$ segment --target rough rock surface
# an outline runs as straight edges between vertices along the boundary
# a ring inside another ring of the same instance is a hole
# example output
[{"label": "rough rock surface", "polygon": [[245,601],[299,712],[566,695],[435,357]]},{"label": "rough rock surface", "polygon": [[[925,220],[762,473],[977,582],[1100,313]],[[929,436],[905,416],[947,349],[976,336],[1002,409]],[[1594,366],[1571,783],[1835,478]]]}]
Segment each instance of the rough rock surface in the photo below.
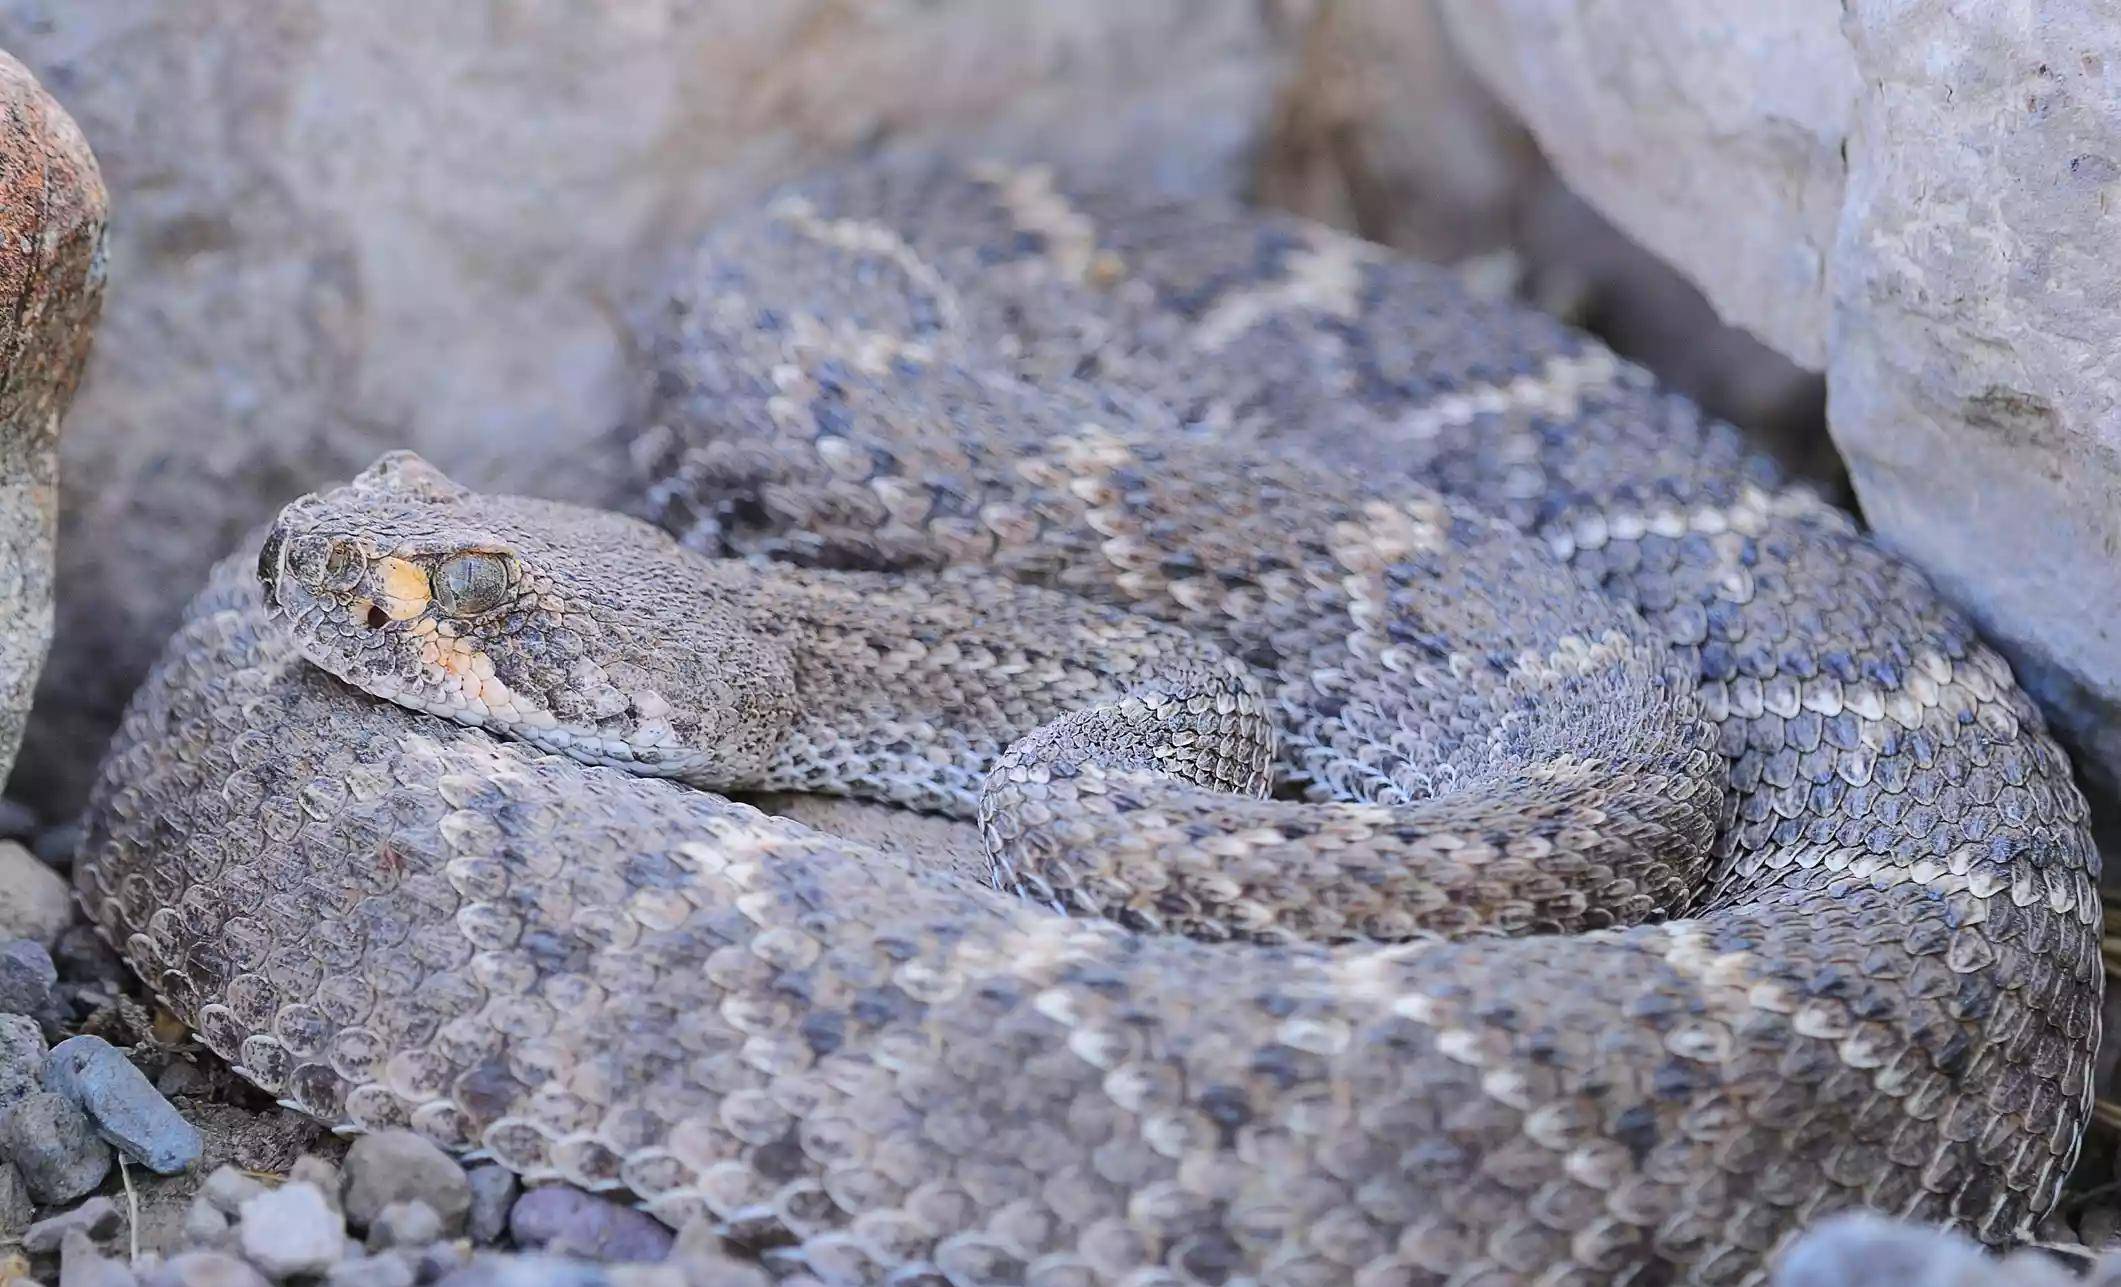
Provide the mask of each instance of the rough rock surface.
[{"label": "rough rock surface", "polygon": [[59,506],[56,449],[60,420],[80,379],[101,302],[106,195],[93,156],[76,125],[20,62],[0,51],[0,778],[14,761],[32,694],[52,636],[53,541]]},{"label": "rough rock surface", "polygon": [[624,457],[602,441],[629,386],[618,310],[645,273],[712,214],[837,155],[877,143],[937,143],[1003,155],[1043,155],[1177,189],[1228,192],[1242,187],[1283,69],[1285,44],[1259,6],[1206,2],[916,0],[637,0],[586,6],[437,5],[418,0],[79,5],[57,0],[0,0],[0,43],[37,70],[94,140],[115,198],[110,272],[120,279],[68,437],[60,562],[68,593],[17,791],[60,812],[77,806],[118,711],[214,558],[286,499],[401,445],[487,486],[603,500]]},{"label": "rough rock surface", "polygon": [[1723,313],[1827,376],[1833,430],[1870,523],[1975,613],[2080,750],[2080,766],[2110,794],[2121,782],[2121,511],[2121,288],[2115,202],[2121,198],[2121,27],[2101,0],[2003,6],[1975,0],[1798,0],[1778,6],[1735,0],[1444,0],[1454,33],[1483,78],[1522,113],[1562,173],[1623,228],[1688,272]]},{"label": "rough rock surface", "polygon": [[1285,9],[1306,11],[1297,66],[1281,89],[1257,184],[1259,198],[1434,261],[1463,265],[1478,288],[1498,293],[1508,290],[1597,333],[1623,355],[1646,365],[1712,413],[1750,429],[1784,464],[1841,497],[1844,479],[1824,433],[1824,384],[1737,326],[1726,325],[1686,277],[1617,230],[1561,180],[1515,114],[1481,83],[1449,37],[1436,0],[1282,0]]},{"label": "rough rock surface", "polygon": [[0,840],[0,939],[28,938],[50,949],[73,920],[74,908],[71,892],[62,876],[18,842]]}]

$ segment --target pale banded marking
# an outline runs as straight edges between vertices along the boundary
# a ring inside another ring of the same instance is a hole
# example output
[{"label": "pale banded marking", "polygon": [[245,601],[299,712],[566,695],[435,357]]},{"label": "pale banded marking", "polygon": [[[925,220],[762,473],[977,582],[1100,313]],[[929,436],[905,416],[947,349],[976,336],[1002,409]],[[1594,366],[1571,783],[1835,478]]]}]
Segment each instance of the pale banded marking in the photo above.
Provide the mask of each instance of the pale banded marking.
[{"label": "pale banded marking", "polygon": [[1483,385],[1443,395],[1402,412],[1395,424],[1395,431],[1419,441],[1432,439],[1447,429],[1466,426],[1483,416],[1533,410],[1563,420],[1577,416],[1587,395],[1620,383],[1630,366],[1605,348],[1593,345],[1578,354],[1550,357],[1536,373],[1520,376],[1506,382]]},{"label": "pale banded marking", "polygon": [[821,216],[811,202],[796,195],[777,201],[771,209],[772,216],[822,244],[859,254],[879,255],[889,260],[932,295],[948,330],[960,329],[963,312],[956,294],[942,276],[896,230],[879,223],[850,219],[829,219]]},{"label": "pale banded marking", "polygon": [[1276,280],[1223,295],[1197,324],[1194,342],[1203,349],[1217,349],[1277,312],[1288,310],[1310,311],[1346,320],[1355,319],[1361,310],[1362,267],[1381,258],[1379,248],[1355,238],[1320,231],[1313,232],[1313,244],[1290,258],[1285,273]]},{"label": "pale banded marking", "polygon": [[1115,252],[1099,248],[1095,221],[1072,205],[1064,193],[1055,187],[1050,166],[1011,167],[990,163],[973,168],[973,175],[993,188],[1016,228],[1039,236],[1046,244],[1048,259],[1064,278],[1079,285],[1103,287],[1112,285],[1128,272],[1124,260]]}]

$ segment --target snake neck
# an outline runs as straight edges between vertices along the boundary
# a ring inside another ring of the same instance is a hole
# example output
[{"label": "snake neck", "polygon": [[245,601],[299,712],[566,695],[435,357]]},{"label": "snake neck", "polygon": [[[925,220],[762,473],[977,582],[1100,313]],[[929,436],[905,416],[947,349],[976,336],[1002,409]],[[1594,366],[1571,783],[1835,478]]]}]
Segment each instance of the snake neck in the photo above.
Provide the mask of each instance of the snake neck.
[{"label": "snake neck", "polygon": [[797,715],[775,754],[746,788],[842,796],[973,821],[985,778],[1011,745],[1048,723],[1152,689],[1195,686],[1200,676],[1230,669],[1220,650],[1181,631],[1055,591],[982,576],[931,577],[744,567],[759,579],[744,596],[755,633],[774,640],[792,658]]}]

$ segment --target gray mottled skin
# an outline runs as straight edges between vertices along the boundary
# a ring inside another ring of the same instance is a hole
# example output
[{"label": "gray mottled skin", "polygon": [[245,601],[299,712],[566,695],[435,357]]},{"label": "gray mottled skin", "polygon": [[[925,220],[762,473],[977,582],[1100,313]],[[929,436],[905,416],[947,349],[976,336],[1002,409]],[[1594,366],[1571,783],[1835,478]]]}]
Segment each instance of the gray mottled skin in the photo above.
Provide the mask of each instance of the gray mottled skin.
[{"label": "gray mottled skin", "polygon": [[[292,508],[263,550],[279,616],[262,603],[258,546],[222,567],[136,701],[104,770],[76,879],[97,920],[206,1041],[291,1104],[354,1128],[404,1123],[534,1177],[629,1189],[671,1222],[704,1213],[792,1277],[1015,1282],[1752,1281],[1794,1229],[1851,1205],[1953,1222],[1996,1244],[2024,1234],[2075,1157],[2096,1033],[2095,863],[2066,765],[2000,661],[1906,568],[1590,342],[1520,312],[1471,304],[1440,275],[1306,225],[1238,212],[1057,192],[1036,172],[967,175],[916,168],[854,170],[712,232],[661,326],[652,399],[635,436],[646,515],[696,549],[774,566],[689,559],[616,520],[458,491],[405,458]],[[790,785],[986,814],[989,842],[1043,849],[1031,889],[1122,913],[1071,916],[960,876],[948,855],[845,841],[640,771],[733,708],[669,699],[688,657],[756,643],[769,607],[791,687],[738,698],[777,720],[815,719]],[[1161,722],[1134,718],[1004,745],[1041,719],[1126,707],[1126,681],[1091,664],[1068,699],[979,652],[1036,620],[1039,647],[1238,660],[1281,726],[1275,800],[1209,794],[1133,767],[1070,777],[1044,768]],[[1468,882],[1487,932],[1386,944],[1300,937],[1417,928],[1434,873]],[[468,689],[563,756],[355,692],[301,655],[465,720]],[[1364,872],[1395,899],[1260,925],[1314,876]],[[537,585],[528,646],[437,611]],[[876,721],[969,682],[1022,704],[978,719]],[[540,662],[570,648],[623,663],[632,610],[686,646],[594,674]],[[860,620],[878,667],[812,666],[821,626]],[[492,669],[441,666],[465,638]],[[1001,771],[967,777],[974,741]],[[1178,902],[1136,897],[1177,874]],[[1543,790],[1570,824],[1542,831]]]}]

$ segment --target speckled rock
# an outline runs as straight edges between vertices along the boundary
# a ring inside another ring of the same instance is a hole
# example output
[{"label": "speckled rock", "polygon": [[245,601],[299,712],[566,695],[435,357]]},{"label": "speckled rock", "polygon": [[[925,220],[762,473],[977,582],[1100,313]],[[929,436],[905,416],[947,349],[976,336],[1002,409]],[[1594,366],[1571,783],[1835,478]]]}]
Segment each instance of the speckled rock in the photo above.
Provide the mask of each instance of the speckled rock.
[{"label": "speckled rock", "polygon": [[15,1163],[35,1200],[48,1205],[73,1201],[96,1189],[108,1174],[114,1157],[109,1145],[100,1138],[84,1112],[68,1098],[40,1090],[27,1095],[0,1113],[0,1156]]},{"label": "speckled rock", "polygon": [[367,1229],[388,1204],[397,1202],[421,1201],[439,1217],[445,1232],[461,1232],[471,1204],[471,1191],[462,1167],[438,1146],[409,1130],[368,1133],[353,1142],[346,1155],[343,1167],[342,1204],[348,1223],[357,1230]]},{"label": "speckled rock", "polygon": [[2121,114],[2110,78],[2121,61],[2121,27],[2106,0],[2004,5],[1962,0],[1917,5],[1898,0],[1668,0],[1588,6],[1564,0],[1445,0],[1454,33],[1483,78],[1523,115],[1560,171],[1621,227],[1689,273],[1721,311],[1828,378],[1832,430],[1869,523],[1971,611],[2079,750],[2079,767],[2110,798],[2121,786],[2121,511],[2121,248],[2112,211],[2121,195]]},{"label": "speckled rock", "polygon": [[616,1262],[661,1260],[670,1250],[674,1236],[668,1228],[642,1212],[564,1185],[527,1190],[515,1203],[510,1214],[510,1231],[519,1246],[594,1260]]},{"label": "speckled rock", "polygon": [[43,1062],[47,1052],[45,1040],[37,1023],[26,1016],[0,1013],[0,1112],[40,1087]]},{"label": "speckled rock", "polygon": [[16,59],[0,51],[0,779],[6,776],[22,737],[24,720],[52,635],[55,526],[59,507],[56,449],[60,424],[81,376],[103,297],[106,196],[94,158],[74,121]]},{"label": "speckled rock", "polygon": [[0,1160],[0,1245],[19,1240],[30,1226],[34,1214],[33,1205],[26,1184],[19,1171],[11,1162]]},{"label": "speckled rock", "polygon": [[44,1062],[43,1080],[45,1088],[68,1096],[82,1106],[105,1139],[159,1174],[177,1174],[197,1164],[203,1148],[202,1136],[122,1053],[98,1036],[75,1036],[54,1046]]},{"label": "speckled rock", "polygon": [[35,1016],[46,1014],[53,1002],[53,989],[59,979],[56,968],[44,946],[31,939],[15,938],[0,943],[0,1015]]},{"label": "speckled rock", "polygon": [[490,1163],[471,1166],[465,1173],[471,1194],[466,1233],[476,1245],[489,1245],[499,1240],[506,1231],[509,1211],[520,1189],[516,1176],[504,1168]]},{"label": "speckled rock", "polygon": [[49,949],[74,919],[74,903],[64,878],[17,841],[0,841],[0,938],[28,938]]},{"label": "speckled rock", "polygon": [[245,1200],[240,1211],[239,1243],[244,1257],[270,1277],[281,1278],[323,1273],[345,1251],[346,1241],[342,1222],[313,1184],[291,1182]]}]

